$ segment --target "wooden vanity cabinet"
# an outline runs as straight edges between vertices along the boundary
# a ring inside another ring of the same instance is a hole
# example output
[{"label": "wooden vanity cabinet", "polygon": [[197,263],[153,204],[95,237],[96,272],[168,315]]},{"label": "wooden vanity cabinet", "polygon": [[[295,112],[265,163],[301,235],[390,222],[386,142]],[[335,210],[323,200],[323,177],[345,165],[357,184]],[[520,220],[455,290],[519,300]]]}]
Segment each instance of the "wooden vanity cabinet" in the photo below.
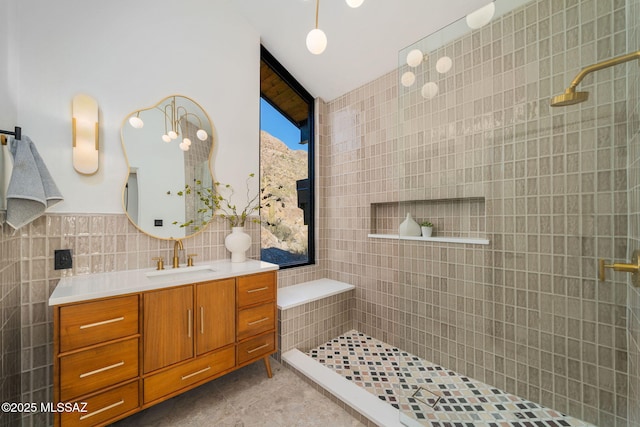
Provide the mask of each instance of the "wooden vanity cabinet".
[{"label": "wooden vanity cabinet", "polygon": [[55,425],[106,425],[258,360],[263,359],[269,378],[272,374],[268,357],[276,351],[276,303],[277,273],[275,271],[231,278],[64,305],[54,306],[54,397],[56,402],[87,402],[87,413],[55,413]]},{"label": "wooden vanity cabinet", "polygon": [[174,288],[143,293],[143,361],[144,373],[148,373],[193,357],[193,291],[192,286],[182,286]]},{"label": "wooden vanity cabinet", "polygon": [[139,312],[139,295],[130,295],[93,301],[76,303],[54,307],[54,402],[86,404],[85,412],[58,412],[54,414],[55,425],[91,426],[99,425],[107,421],[122,418],[138,411],[140,407],[139,352],[140,337]]},{"label": "wooden vanity cabinet", "polygon": [[235,323],[235,278],[207,283],[196,284],[196,302],[195,313],[196,321],[195,325],[196,347],[196,354],[201,355],[208,352],[235,343]]},{"label": "wooden vanity cabinet", "polygon": [[143,296],[144,304],[144,340],[144,373],[148,373],[194,357],[194,343],[196,355],[200,355],[221,347],[235,343],[235,279],[222,280],[178,287],[164,290],[146,292]]},{"label": "wooden vanity cabinet", "polygon": [[155,403],[231,369],[235,366],[235,278],[182,286],[175,288],[144,293],[143,363],[145,376],[143,382],[143,404]]},{"label": "wooden vanity cabinet", "polygon": [[237,347],[236,364],[242,366],[251,363],[262,357],[269,377],[272,377],[269,356],[276,351],[276,338],[277,312],[276,300],[277,290],[277,280],[275,272],[266,272],[237,278]]}]

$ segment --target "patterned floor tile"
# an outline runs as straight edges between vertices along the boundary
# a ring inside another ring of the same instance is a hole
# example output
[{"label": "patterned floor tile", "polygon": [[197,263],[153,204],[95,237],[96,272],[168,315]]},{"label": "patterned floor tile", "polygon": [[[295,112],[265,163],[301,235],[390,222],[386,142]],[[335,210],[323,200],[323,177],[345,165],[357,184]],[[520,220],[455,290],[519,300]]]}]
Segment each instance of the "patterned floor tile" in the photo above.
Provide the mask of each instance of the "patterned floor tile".
[{"label": "patterned floor tile", "polygon": [[465,427],[485,426],[496,427],[575,427],[592,425],[502,391],[496,388],[461,375],[384,343],[354,330],[330,341],[310,351],[309,356],[403,412],[407,416],[425,426],[440,427],[456,426]]}]

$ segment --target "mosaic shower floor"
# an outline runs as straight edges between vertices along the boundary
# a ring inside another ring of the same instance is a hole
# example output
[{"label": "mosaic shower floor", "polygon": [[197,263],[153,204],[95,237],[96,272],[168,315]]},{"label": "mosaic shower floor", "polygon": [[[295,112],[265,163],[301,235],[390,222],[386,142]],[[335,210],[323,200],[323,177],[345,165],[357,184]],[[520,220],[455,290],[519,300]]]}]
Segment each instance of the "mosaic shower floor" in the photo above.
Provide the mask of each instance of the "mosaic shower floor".
[{"label": "mosaic shower floor", "polygon": [[310,351],[309,356],[326,367],[331,369],[401,411],[401,421],[410,424],[438,427],[470,427],[479,426],[502,427],[537,427],[592,426],[587,423],[510,394],[480,382],[458,374],[354,330],[353,330]]}]

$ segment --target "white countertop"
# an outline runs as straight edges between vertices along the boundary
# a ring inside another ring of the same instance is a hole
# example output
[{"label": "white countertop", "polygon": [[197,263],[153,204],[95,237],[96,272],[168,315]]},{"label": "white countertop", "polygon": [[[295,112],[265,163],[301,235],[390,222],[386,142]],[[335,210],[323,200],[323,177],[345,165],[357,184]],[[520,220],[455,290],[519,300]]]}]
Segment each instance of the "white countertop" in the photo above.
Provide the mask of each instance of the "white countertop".
[{"label": "white countertop", "polygon": [[278,265],[256,260],[250,260],[240,263],[232,263],[229,259],[204,262],[200,261],[193,267],[182,266],[178,269],[169,268],[159,272],[153,268],[81,275],[61,278],[49,299],[50,306],[139,292],[206,281],[215,280],[269,271],[279,270]]}]

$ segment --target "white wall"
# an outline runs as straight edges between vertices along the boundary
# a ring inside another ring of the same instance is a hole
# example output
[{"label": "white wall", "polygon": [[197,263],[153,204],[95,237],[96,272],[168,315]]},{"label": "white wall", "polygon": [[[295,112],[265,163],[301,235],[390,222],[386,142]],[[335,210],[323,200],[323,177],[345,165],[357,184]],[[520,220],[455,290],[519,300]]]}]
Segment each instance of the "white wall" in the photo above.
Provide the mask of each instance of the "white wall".
[{"label": "white wall", "polygon": [[[199,0],[108,0],[9,0],[18,20],[13,28],[19,66],[17,83],[17,122],[35,143],[65,198],[53,211],[83,213],[118,213],[123,211],[121,204],[122,187],[127,177],[127,167],[120,140],[120,128],[123,118],[134,110],[148,106],[171,94],[181,94],[192,98],[204,108],[212,119],[214,130],[213,174],[216,179],[242,189],[247,175],[258,171],[259,117],[259,35],[223,1]],[[101,124],[100,168],[98,174],[88,177],[77,174],[71,165],[71,100],[76,93],[86,93],[97,99],[100,108]]]},{"label": "white wall", "polygon": [[15,49],[13,49],[12,37],[13,33],[12,28],[15,28],[13,19],[11,19],[14,14],[14,4],[7,2],[0,2],[0,129],[12,131],[14,126],[16,126],[16,104],[15,81],[17,65],[15,59]]}]

